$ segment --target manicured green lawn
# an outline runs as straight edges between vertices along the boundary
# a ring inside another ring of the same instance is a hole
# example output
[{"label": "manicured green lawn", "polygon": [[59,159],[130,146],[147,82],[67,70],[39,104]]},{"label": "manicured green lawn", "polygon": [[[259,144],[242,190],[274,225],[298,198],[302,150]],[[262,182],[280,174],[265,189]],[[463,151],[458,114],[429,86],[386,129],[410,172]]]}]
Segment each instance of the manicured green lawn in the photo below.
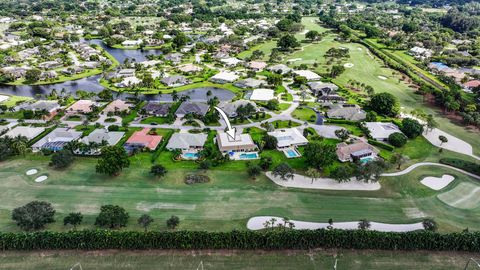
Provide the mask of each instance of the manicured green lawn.
[{"label": "manicured green lawn", "polygon": [[299,107],[292,113],[292,117],[303,121],[307,121],[313,123],[317,122],[316,121],[316,114],[312,109],[304,107]]},{"label": "manicured green lawn", "polygon": [[167,123],[167,118],[165,117],[156,117],[152,116],[154,117],[149,117],[141,120],[141,123],[144,124],[149,124],[154,123],[159,124],[163,124]]},{"label": "manicured green lawn", "polygon": [[[367,250],[369,251],[341,250],[278,251],[241,251],[237,250],[227,251],[223,250],[215,251],[163,251],[159,250],[145,251],[113,251],[53,251],[31,252],[5,252],[0,255],[0,269],[19,269],[30,270],[43,269],[60,270],[69,269],[77,263],[81,265],[82,269],[90,269],[105,270],[114,268],[119,270],[134,269],[154,270],[161,269],[181,270],[188,269],[230,269],[234,270],[241,269],[303,269],[307,270],[334,269],[335,261],[337,261],[337,269],[345,269],[358,270],[362,269],[377,270],[389,269],[394,270],[417,269],[447,270],[458,269],[463,269],[469,259],[478,255],[471,253],[458,253],[414,251],[408,252]],[[73,270],[80,269],[78,265]],[[467,268],[467,270],[473,270],[476,268]]]},{"label": "manicured green lawn", "polygon": [[281,120],[277,120],[270,123],[276,128],[287,128],[300,126],[300,124],[292,121]]},{"label": "manicured green lawn", "polygon": [[9,108],[16,106],[19,102],[22,102],[31,100],[33,99],[29,97],[17,96],[12,96],[8,95],[9,97],[9,99],[2,102],[0,102],[0,105],[5,105]]}]

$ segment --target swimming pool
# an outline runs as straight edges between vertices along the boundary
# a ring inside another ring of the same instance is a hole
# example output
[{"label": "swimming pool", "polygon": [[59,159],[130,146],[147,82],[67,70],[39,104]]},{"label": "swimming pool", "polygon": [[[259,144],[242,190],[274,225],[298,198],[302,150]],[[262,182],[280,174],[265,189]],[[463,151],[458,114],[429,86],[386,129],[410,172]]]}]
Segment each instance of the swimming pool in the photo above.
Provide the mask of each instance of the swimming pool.
[{"label": "swimming pool", "polygon": [[183,158],[188,159],[198,159],[198,153],[186,152],[188,153],[183,153]]},{"label": "swimming pool", "polygon": [[296,150],[292,149],[288,149],[284,151],[285,155],[289,158],[301,157],[300,156],[300,155]]},{"label": "swimming pool", "polygon": [[243,153],[239,155],[240,159],[258,159],[258,154],[256,153]]},{"label": "swimming pool", "polygon": [[360,162],[363,164],[367,163],[373,160],[373,158],[371,157],[367,157],[360,159]]}]

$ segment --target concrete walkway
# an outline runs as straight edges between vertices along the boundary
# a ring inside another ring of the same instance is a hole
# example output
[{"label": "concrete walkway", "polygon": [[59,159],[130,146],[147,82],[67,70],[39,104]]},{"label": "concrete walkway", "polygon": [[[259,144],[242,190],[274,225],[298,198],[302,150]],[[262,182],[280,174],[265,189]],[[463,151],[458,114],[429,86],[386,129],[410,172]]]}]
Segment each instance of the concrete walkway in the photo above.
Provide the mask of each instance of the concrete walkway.
[{"label": "concrete walkway", "polygon": [[428,162],[420,162],[422,163],[417,163],[410,166],[402,171],[397,172],[393,173],[385,173],[380,176],[387,177],[398,176],[407,174],[414,170],[415,169],[422,166],[435,166],[447,168],[460,172],[466,175],[476,179],[480,180],[480,176],[473,174],[461,169],[451,166],[445,164]]},{"label": "concrete walkway", "polygon": [[[283,187],[292,188],[310,189],[333,190],[347,190],[370,191],[380,190],[381,186],[379,182],[374,182],[366,183],[352,178],[350,182],[340,183],[333,179],[329,178],[320,178],[312,182],[311,178],[298,174],[294,174],[294,179],[283,180],[278,177],[274,177],[271,172],[267,172],[266,176],[276,184]],[[415,169],[422,166],[435,166],[447,168],[460,172],[475,179],[480,180],[480,176],[468,172],[445,164],[427,162],[423,162],[412,165],[402,171],[391,173],[385,173],[380,176],[385,177],[392,177],[404,175],[409,173]]]}]

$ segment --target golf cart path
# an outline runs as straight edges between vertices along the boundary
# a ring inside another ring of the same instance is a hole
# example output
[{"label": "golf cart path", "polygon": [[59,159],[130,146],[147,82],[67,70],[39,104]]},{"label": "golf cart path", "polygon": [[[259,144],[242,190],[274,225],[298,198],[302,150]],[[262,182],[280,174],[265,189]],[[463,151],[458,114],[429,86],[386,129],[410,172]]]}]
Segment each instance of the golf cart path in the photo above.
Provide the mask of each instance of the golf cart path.
[{"label": "golf cart path", "polygon": [[[308,222],[304,221],[291,220],[287,220],[294,224],[294,229],[308,229],[312,230],[319,229],[324,229],[330,226],[335,229],[354,230],[358,229],[358,221],[346,222],[333,222],[331,226],[329,223]],[[420,230],[424,229],[422,222],[415,223],[409,224],[394,224],[374,222],[370,222],[370,226],[369,230],[372,230],[386,232],[404,232]],[[270,226],[272,226],[271,222],[274,218],[273,226],[278,226],[284,225],[284,221],[282,217],[268,216],[257,216],[249,219],[247,223],[247,228],[250,230],[256,230],[265,229],[265,223],[270,222]]]},{"label": "golf cart path", "polygon": [[[371,191],[379,190],[381,187],[380,183],[376,182],[367,182],[357,181],[353,179],[349,182],[340,183],[333,179],[329,178],[319,178],[312,183],[312,178],[297,174],[294,174],[293,179],[283,180],[279,177],[274,177],[271,172],[266,172],[266,176],[276,184],[283,187],[292,188],[317,189],[328,190],[348,190]],[[439,163],[425,162],[420,163],[416,163],[401,171],[392,173],[385,173],[380,176],[385,177],[392,177],[404,175],[409,173],[415,169],[422,166],[435,166],[447,168],[460,172],[475,179],[480,180],[480,176],[476,175],[455,167]]]}]

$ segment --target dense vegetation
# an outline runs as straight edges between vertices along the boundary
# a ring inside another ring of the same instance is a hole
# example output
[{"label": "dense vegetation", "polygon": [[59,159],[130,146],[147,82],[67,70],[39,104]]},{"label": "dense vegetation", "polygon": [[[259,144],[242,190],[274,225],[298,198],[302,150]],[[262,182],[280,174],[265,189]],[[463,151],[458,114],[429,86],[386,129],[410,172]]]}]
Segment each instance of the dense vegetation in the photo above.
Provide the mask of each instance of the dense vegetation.
[{"label": "dense vegetation", "polygon": [[105,231],[107,230],[56,232],[13,233],[0,233],[0,249],[5,250],[29,250],[80,249],[89,250],[96,249],[268,249],[272,250],[287,249],[334,248],[355,249],[410,250],[463,251],[480,252],[480,233],[462,233],[440,234],[432,232],[388,233],[383,232],[363,230],[322,230],[278,230],[261,232],[253,231],[209,232],[193,231],[161,232]]}]

